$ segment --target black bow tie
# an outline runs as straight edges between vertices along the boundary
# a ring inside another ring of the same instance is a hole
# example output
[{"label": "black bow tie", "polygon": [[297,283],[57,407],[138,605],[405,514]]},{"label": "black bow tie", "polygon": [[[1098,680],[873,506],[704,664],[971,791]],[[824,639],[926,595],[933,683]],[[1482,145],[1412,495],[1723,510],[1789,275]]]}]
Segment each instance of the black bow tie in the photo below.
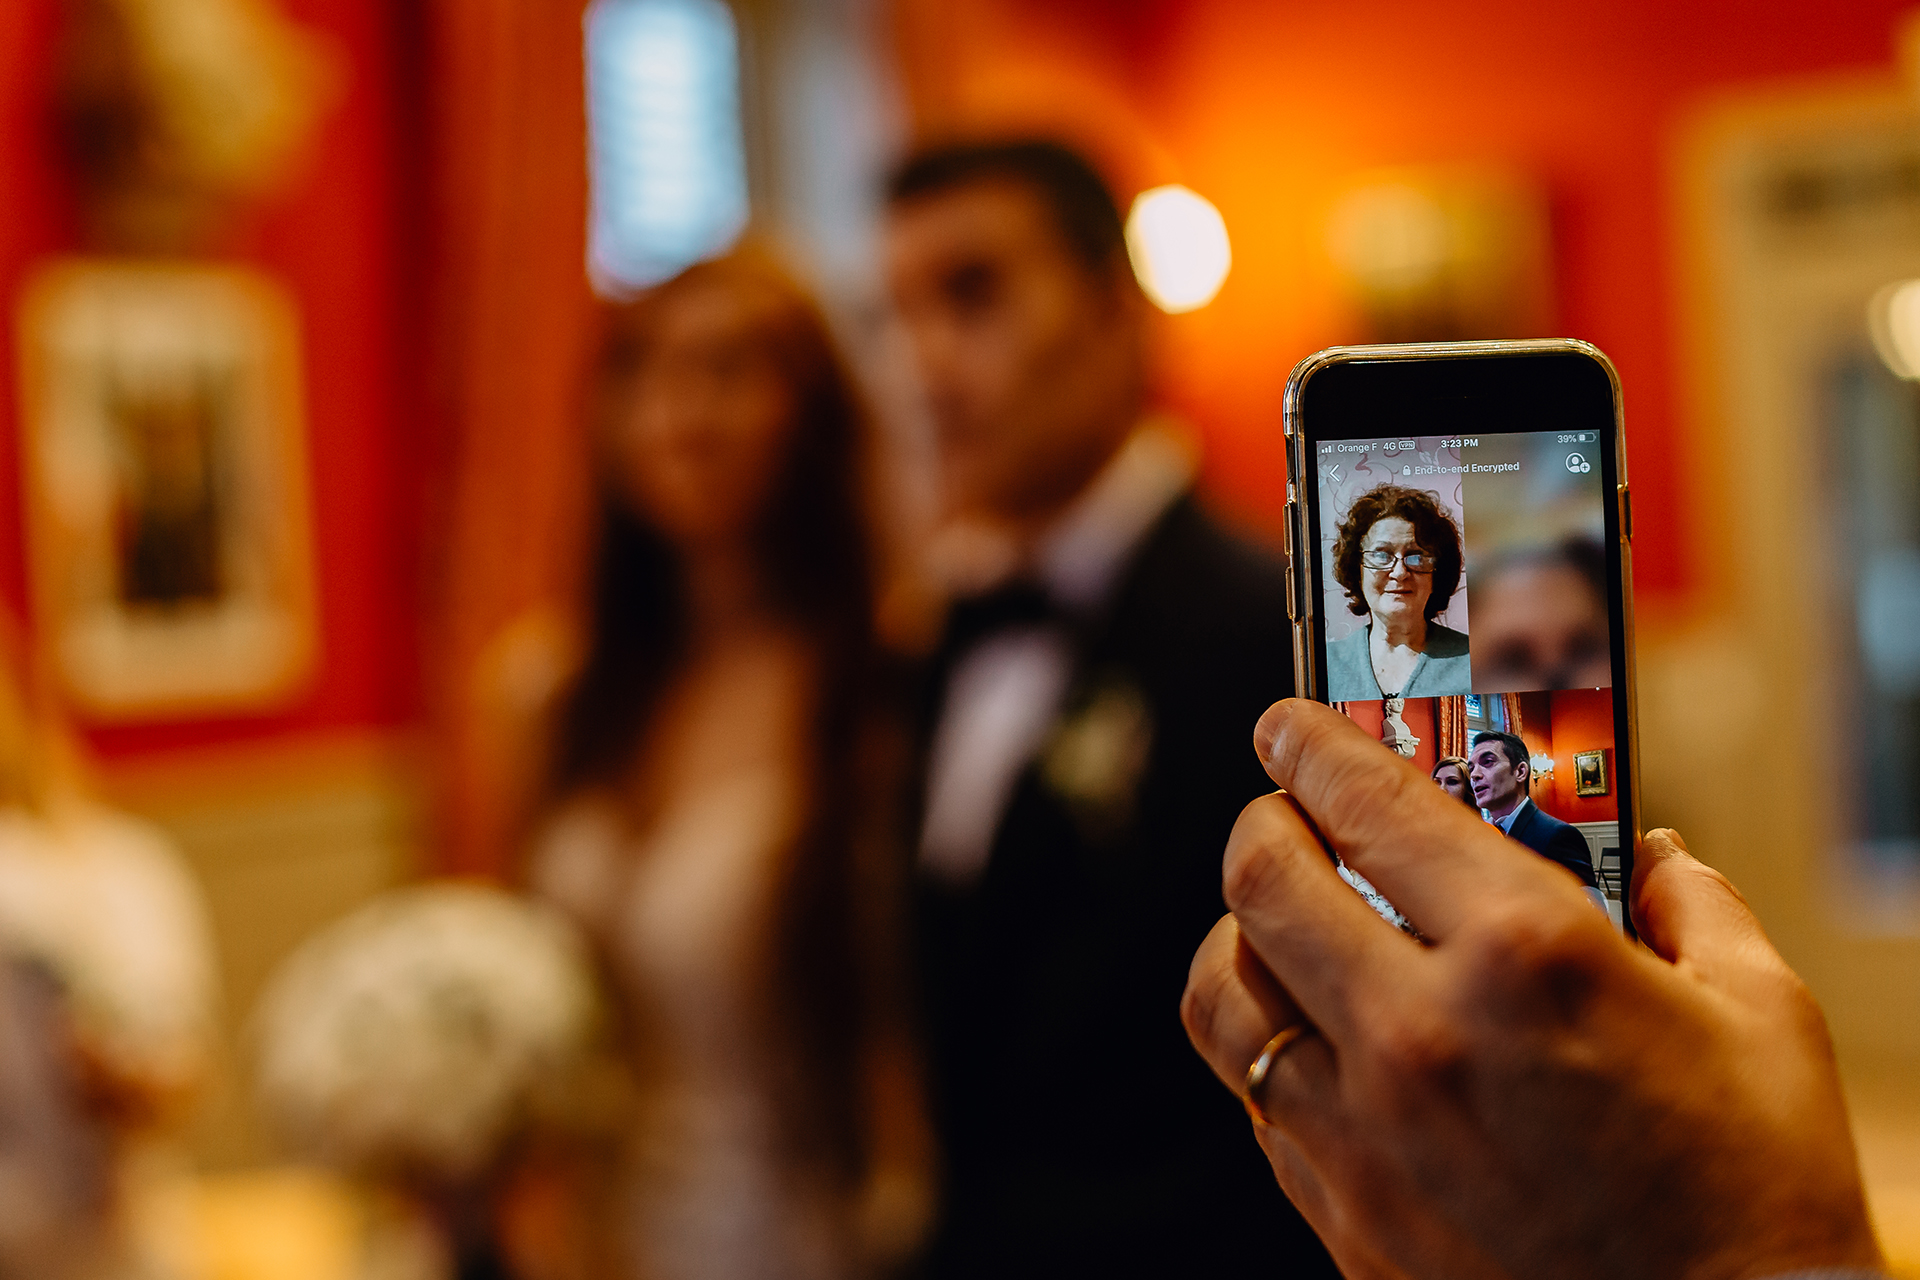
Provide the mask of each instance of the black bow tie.
[{"label": "black bow tie", "polygon": [[985,594],[958,599],[951,608],[946,629],[946,647],[952,651],[963,650],[993,634],[1010,629],[1064,621],[1064,615],[1043,587],[1030,581],[1016,580]]}]

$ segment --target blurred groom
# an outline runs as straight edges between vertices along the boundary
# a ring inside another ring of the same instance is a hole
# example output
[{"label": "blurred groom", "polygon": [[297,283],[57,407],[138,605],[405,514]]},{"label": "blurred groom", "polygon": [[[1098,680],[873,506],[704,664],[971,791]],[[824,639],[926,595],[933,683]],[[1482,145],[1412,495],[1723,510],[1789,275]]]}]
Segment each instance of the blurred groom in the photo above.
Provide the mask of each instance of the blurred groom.
[{"label": "blurred groom", "polygon": [[932,1277],[1337,1275],[1315,1237],[1278,1191],[1238,1103],[1191,1050],[1177,1013],[1191,955],[1222,913],[1220,851],[1242,806],[1272,788],[1245,742],[1266,705],[1293,692],[1282,565],[1222,530],[1190,496],[1191,461],[1179,438],[1146,416],[1148,306],[1132,276],[1115,199],[1085,160],[1052,142],[945,146],[908,159],[889,183],[888,280],[936,430],[948,525],[938,558],[955,598],[927,685],[923,810],[916,860],[917,936],[937,1124],[946,1160],[943,1213],[927,1267]]}]

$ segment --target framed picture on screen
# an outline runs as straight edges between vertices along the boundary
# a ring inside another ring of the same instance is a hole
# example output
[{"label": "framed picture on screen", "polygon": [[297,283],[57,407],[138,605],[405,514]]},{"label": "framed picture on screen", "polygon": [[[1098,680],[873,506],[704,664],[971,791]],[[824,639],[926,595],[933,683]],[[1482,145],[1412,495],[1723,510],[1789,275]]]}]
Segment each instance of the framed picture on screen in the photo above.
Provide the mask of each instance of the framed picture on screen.
[{"label": "framed picture on screen", "polygon": [[1574,753],[1575,792],[1578,797],[1597,797],[1609,794],[1609,781],[1604,748]]}]

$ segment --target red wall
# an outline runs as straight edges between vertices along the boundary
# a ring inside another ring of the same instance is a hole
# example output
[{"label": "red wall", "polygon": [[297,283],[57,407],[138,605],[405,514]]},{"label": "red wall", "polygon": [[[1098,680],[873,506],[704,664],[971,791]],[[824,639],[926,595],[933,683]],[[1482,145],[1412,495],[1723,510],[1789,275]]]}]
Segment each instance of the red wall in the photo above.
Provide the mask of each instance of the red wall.
[{"label": "red wall", "polygon": [[[1555,762],[1550,798],[1543,797],[1543,808],[1566,821],[1577,822],[1612,820],[1618,818],[1617,779],[1614,775],[1614,733],[1611,691],[1576,690],[1551,693],[1551,743],[1549,751]],[[1575,794],[1574,754],[1595,749],[1606,750],[1609,794],[1603,797],[1581,797]]]},{"label": "red wall", "polygon": [[[1533,787],[1532,798],[1546,811],[1568,822],[1606,821],[1618,818],[1617,799],[1612,792],[1603,797],[1580,797],[1575,792],[1573,754],[1594,749],[1606,750],[1609,785],[1613,787],[1613,718],[1609,691],[1576,690],[1520,694],[1522,734],[1531,754],[1552,756],[1556,765],[1550,783]],[[1420,741],[1413,763],[1430,771],[1438,759],[1433,700],[1422,698],[1408,702],[1403,718]],[[1377,702],[1356,702],[1345,705],[1348,716],[1371,736],[1380,737],[1384,724],[1383,705]]]},{"label": "red wall", "polygon": [[1282,494],[1281,393],[1290,366],[1316,348],[1360,335],[1325,250],[1325,215],[1342,182],[1375,166],[1490,161],[1517,166],[1542,180],[1553,203],[1561,332],[1592,339],[1615,359],[1624,380],[1638,531],[1636,576],[1647,605],[1680,604],[1703,573],[1688,557],[1687,446],[1676,403],[1671,141],[1688,110],[1722,87],[1838,69],[1891,68],[1893,27],[1907,0],[1736,3],[1732,0],[1582,2],[1381,0],[1364,6],[1320,0],[895,0],[910,97],[923,130],[1054,128],[1095,146],[1124,187],[1182,180],[1218,203],[1233,239],[1234,270],[1213,305],[1165,323],[1164,394],[1203,428],[1209,487],[1233,510],[1270,526]]},{"label": "red wall", "polygon": [[[1434,706],[1434,699],[1416,698],[1405,704],[1402,718],[1411,733],[1420,740],[1412,760],[1418,767],[1430,771],[1438,759]],[[1357,701],[1345,704],[1347,715],[1373,738],[1380,739],[1384,730],[1384,705],[1376,701]]]},{"label": "red wall", "polygon": [[[1359,332],[1324,254],[1324,214],[1341,181],[1376,165],[1486,160],[1517,164],[1543,179],[1554,201],[1562,330],[1593,339],[1612,354],[1625,377],[1639,521],[1638,577],[1647,604],[1681,600],[1702,575],[1685,553],[1688,446],[1675,405],[1672,232],[1667,148],[1686,111],[1719,89],[1782,76],[1888,66],[1898,0],[1736,4],[1729,0],[1587,4],[1467,0],[1445,6],[1393,0],[1360,7],[1326,0],[897,0],[908,99],[924,127],[1063,121],[1111,143],[1125,182],[1186,181],[1219,203],[1235,240],[1235,270],[1215,305],[1165,322],[1163,394],[1204,429],[1210,489],[1240,513],[1270,521],[1281,489],[1280,387],[1297,357]],[[282,276],[303,306],[323,644],[322,667],[309,694],[276,715],[98,730],[92,740],[108,756],[316,731],[395,726],[416,716],[419,700],[417,590],[426,461],[420,252],[423,248],[419,89],[427,69],[400,16],[419,7],[382,0],[280,0],[290,17],[329,35],[349,70],[344,99],[324,126],[306,175],[235,238],[233,255]],[[61,0],[4,0],[0,15],[0,597],[25,607],[19,515],[12,307],[19,283],[36,257],[77,247],[72,200],[45,137],[45,93]]]},{"label": "red wall", "polygon": [[[226,255],[278,275],[299,301],[304,326],[309,447],[317,555],[322,654],[317,679],[295,704],[273,715],[97,729],[89,735],[103,757],[124,757],[184,746],[237,742],[313,732],[390,727],[415,717],[419,700],[416,571],[420,553],[423,454],[418,234],[423,166],[411,151],[418,112],[407,85],[419,80],[405,30],[388,0],[280,0],[287,16],[326,35],[347,73],[342,98],[319,132],[308,163],[291,188],[235,231]],[[0,348],[0,599],[24,612],[27,596],[20,516],[13,310],[21,281],[39,257],[79,248],[73,199],[47,136],[46,100],[61,0],[4,0],[0,13]]]}]

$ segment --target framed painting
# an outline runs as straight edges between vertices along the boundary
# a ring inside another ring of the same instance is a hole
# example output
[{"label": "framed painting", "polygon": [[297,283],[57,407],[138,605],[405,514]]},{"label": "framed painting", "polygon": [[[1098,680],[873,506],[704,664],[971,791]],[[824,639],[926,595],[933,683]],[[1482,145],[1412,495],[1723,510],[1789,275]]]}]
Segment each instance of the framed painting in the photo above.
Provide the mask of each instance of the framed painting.
[{"label": "framed painting", "polygon": [[109,259],[67,259],[41,269],[24,290],[18,324],[24,484],[37,636],[52,670],[81,713],[101,722],[268,709],[295,695],[313,669],[317,646],[298,329],[292,300],[272,279],[242,268]]},{"label": "framed painting", "polygon": [[1605,749],[1596,749],[1573,754],[1575,790],[1576,796],[1587,797],[1605,796],[1610,792]]}]

